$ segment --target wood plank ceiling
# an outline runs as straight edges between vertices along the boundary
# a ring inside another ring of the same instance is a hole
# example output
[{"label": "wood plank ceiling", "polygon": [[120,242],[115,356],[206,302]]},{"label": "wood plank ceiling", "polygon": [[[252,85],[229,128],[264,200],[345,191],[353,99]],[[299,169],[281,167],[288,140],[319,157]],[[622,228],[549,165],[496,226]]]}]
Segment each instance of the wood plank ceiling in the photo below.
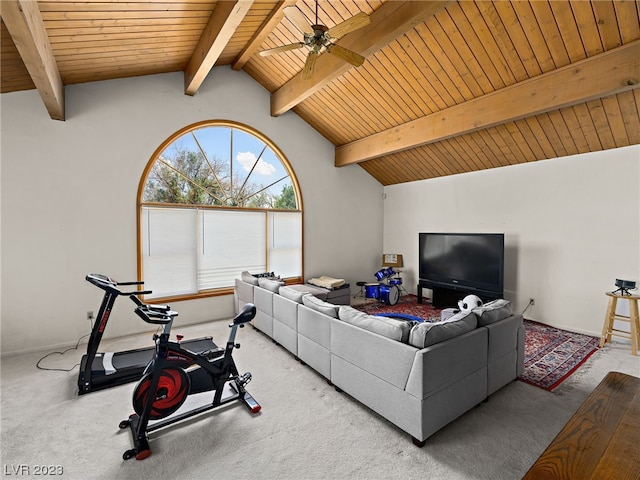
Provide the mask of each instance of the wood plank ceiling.
[{"label": "wood plank ceiling", "polygon": [[64,119],[64,85],[167,72],[185,71],[185,93],[193,95],[204,81],[215,82],[215,72],[206,77],[213,66],[228,65],[245,71],[271,93],[273,116],[292,110],[336,146],[336,167],[357,163],[383,185],[388,185],[626,146],[640,143],[640,1],[628,0],[473,1],[319,0],[318,21],[331,27],[362,11],[370,16],[371,24],[346,35],[336,42],[367,57],[363,65],[357,68],[326,54],[320,55],[311,80],[302,81],[299,77],[307,55],[304,48],[266,57],[257,54],[262,50],[300,41],[303,36],[284,15],[284,8],[295,5],[314,24],[316,4],[313,0],[143,0],[131,1],[1,0],[1,93],[38,88],[51,118]]}]

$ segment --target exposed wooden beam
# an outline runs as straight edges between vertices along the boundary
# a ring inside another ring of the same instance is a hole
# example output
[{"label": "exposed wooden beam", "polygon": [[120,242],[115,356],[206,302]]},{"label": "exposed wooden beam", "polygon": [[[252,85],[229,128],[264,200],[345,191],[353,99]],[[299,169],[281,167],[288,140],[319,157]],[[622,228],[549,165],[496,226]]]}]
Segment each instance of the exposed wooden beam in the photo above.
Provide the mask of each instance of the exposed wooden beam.
[{"label": "exposed wooden beam", "polygon": [[449,138],[570,106],[640,87],[640,39],[631,43],[491,93],[336,148],[335,163],[337,167],[357,163],[436,142]]},{"label": "exposed wooden beam", "polygon": [[280,23],[284,16],[284,9],[288,7],[296,4],[297,0],[281,0],[276,5],[269,15],[245,47],[232,64],[232,70],[240,70],[247,62],[258,50],[260,46],[272,32],[276,26]]},{"label": "exposed wooden beam", "polygon": [[[426,20],[452,2],[448,1],[389,1],[370,15],[370,24],[345,36],[337,43],[341,46],[354,51],[366,57],[374,53],[416,25]],[[293,78],[271,95],[271,115],[279,116],[291,109],[353,67],[353,66],[331,55],[322,54],[318,59],[314,67],[314,73],[312,78],[308,80],[301,80],[300,74]]]},{"label": "exposed wooden beam", "polygon": [[185,69],[185,94],[194,96],[230,39],[249,10],[255,0],[221,0],[216,3],[215,8]]},{"label": "exposed wooden beam", "polygon": [[26,0],[0,0],[0,14],[33,81],[52,119],[65,121],[64,87],[38,6],[38,2]]}]

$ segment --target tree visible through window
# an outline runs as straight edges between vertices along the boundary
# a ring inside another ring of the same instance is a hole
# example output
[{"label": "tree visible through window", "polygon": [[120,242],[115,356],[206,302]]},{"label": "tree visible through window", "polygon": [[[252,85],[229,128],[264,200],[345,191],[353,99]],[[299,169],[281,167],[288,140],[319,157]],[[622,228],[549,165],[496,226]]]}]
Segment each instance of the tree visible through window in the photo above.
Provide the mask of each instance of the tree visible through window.
[{"label": "tree visible through window", "polygon": [[302,212],[299,192],[295,178],[283,154],[265,137],[248,127],[236,123],[215,121],[189,126],[169,138],[156,152],[149,163],[141,181],[139,192],[139,269],[147,287],[153,290],[153,296],[189,296],[201,294],[226,293],[241,272],[247,270],[253,273],[273,271],[284,277],[297,279],[302,277]]}]

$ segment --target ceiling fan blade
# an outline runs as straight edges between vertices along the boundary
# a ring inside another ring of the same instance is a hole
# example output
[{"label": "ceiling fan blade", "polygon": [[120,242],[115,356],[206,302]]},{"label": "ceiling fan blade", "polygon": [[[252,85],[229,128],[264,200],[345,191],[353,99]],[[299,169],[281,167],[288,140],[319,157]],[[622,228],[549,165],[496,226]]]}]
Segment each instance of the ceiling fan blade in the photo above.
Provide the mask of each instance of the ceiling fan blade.
[{"label": "ceiling fan blade", "polygon": [[301,75],[301,80],[305,80],[309,79],[312,75],[314,66],[319,55],[315,52],[311,51],[308,55]]},{"label": "ceiling fan blade", "polygon": [[313,34],[314,32],[304,14],[295,6],[286,7],[283,11],[285,15],[294,25],[298,29],[303,33],[308,34]]},{"label": "ceiling fan blade", "polygon": [[357,67],[361,66],[365,62],[365,57],[357,53],[347,49],[339,45],[333,44],[327,47],[327,52]]},{"label": "ceiling fan blade", "polygon": [[297,49],[303,47],[305,44],[302,42],[297,42],[297,43],[281,46],[261,51],[258,53],[262,56],[268,56],[279,53],[283,52]]},{"label": "ceiling fan blade", "polygon": [[363,27],[370,23],[370,19],[368,15],[364,12],[360,12],[354,16],[336,25],[328,30],[328,35],[333,38],[339,38],[350,32]]}]

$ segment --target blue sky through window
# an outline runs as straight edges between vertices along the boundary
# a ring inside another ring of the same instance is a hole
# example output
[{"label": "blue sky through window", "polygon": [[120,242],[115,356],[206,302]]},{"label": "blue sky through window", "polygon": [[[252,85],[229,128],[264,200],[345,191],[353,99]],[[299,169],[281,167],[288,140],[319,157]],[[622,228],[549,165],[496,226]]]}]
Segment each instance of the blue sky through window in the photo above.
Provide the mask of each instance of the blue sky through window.
[{"label": "blue sky through window", "polygon": [[253,192],[266,188],[266,192],[273,196],[281,195],[284,187],[293,185],[289,175],[282,162],[274,150],[260,138],[241,129],[229,126],[205,126],[190,131],[182,135],[173,142],[161,153],[160,158],[170,159],[179,151],[203,153],[209,162],[213,164],[225,164],[226,180],[233,171],[233,186],[234,192],[246,183],[247,189]]}]

